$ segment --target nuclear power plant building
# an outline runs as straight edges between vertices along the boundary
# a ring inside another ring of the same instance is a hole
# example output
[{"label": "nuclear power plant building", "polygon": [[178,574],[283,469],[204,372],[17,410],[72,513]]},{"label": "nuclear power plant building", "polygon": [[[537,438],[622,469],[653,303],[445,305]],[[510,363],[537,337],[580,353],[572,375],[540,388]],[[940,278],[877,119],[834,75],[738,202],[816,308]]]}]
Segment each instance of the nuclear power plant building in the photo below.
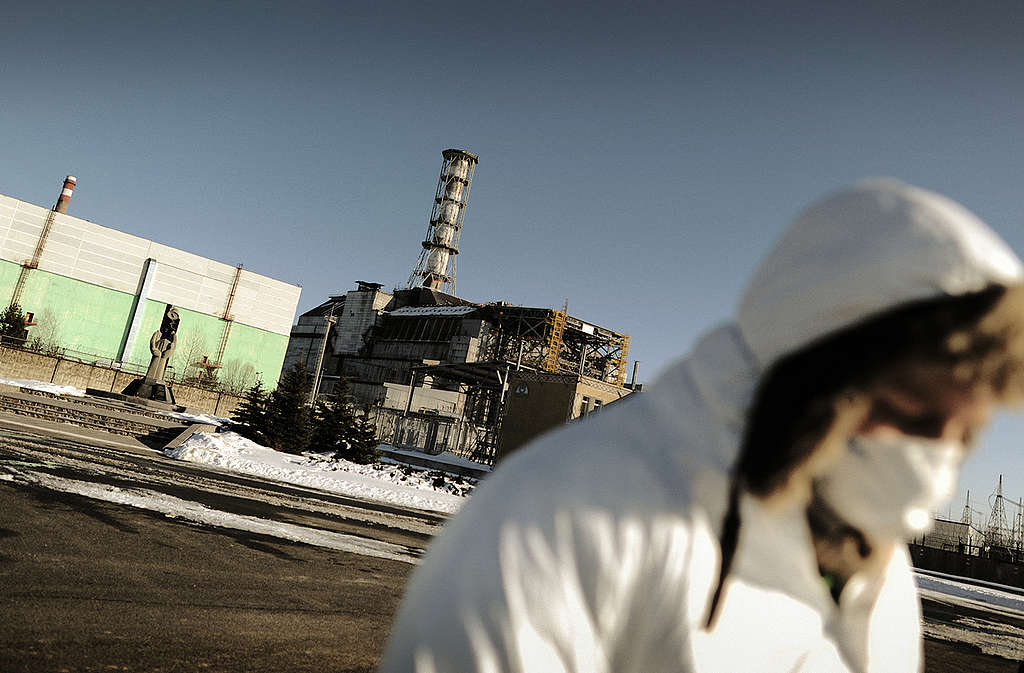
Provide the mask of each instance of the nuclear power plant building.
[{"label": "nuclear power plant building", "polygon": [[170,363],[177,376],[209,377],[241,383],[259,378],[272,389],[279,377],[301,288],[275,279],[68,215],[67,206],[76,182],[70,175],[53,210],[0,194],[0,303],[18,303],[29,319],[29,342],[83,361],[143,367],[151,360],[149,336],[158,329],[167,303],[176,306],[181,318],[177,347]]},{"label": "nuclear power plant building", "polygon": [[285,367],[299,363],[316,374],[320,393],[329,394],[340,377],[346,378],[355,401],[374,417],[380,442],[429,453],[452,452],[482,463],[493,463],[544,430],[594,412],[634,391],[636,385],[625,381],[630,337],[569,315],[567,310],[518,306],[503,301],[480,303],[456,296],[456,261],[470,188],[479,157],[460,149],[443,150],[443,159],[427,228],[417,260],[405,288],[385,291],[380,283],[358,281],[355,289],[332,297],[301,315],[291,334]]}]

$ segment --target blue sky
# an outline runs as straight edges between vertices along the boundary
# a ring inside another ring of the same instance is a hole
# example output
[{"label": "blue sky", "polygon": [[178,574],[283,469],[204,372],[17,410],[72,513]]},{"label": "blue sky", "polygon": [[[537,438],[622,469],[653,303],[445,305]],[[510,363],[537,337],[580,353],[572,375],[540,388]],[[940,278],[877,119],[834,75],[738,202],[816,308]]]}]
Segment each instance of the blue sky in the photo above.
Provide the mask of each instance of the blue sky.
[{"label": "blue sky", "polygon": [[[459,147],[480,155],[458,257],[458,294],[470,299],[558,307],[567,299],[572,314],[631,336],[644,381],[685,350],[699,332],[730,315],[747,276],[792,215],[821,194],[869,175],[892,176],[952,195],[990,222],[1019,250],[1024,250],[1020,178],[1024,173],[1024,5],[1009,3],[910,2],[820,3],[474,3],[470,4],[310,2],[272,3],[23,3],[5,8],[0,46],[0,192],[50,207],[67,173],[79,177],[71,214],[304,286],[300,310],[365,280],[402,287],[419,253],[444,147]],[[1023,420],[1001,416],[964,478],[975,502],[987,500],[1001,471],[1010,496],[1024,496]]]}]

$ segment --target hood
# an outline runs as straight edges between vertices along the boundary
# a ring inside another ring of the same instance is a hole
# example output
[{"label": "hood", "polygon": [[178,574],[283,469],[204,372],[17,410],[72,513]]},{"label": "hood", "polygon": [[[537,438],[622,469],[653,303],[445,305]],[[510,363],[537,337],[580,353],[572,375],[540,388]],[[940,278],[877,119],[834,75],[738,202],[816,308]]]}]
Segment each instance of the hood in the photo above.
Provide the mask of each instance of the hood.
[{"label": "hood", "polygon": [[686,450],[669,453],[682,473],[691,475],[697,499],[703,503],[716,527],[725,511],[728,477],[739,451],[750,403],[763,373],[775,360],[826,336],[908,302],[981,290],[989,286],[1021,283],[1024,273],[1021,262],[996,233],[962,206],[937,194],[890,180],[870,180],[833,195],[810,207],[791,224],[754,274],[740,302],[735,322],[719,326],[702,336],[685,359],[669,369],[653,384],[650,403]]},{"label": "hood", "polygon": [[943,196],[891,180],[871,180],[827,198],[809,208],[792,223],[753,276],[739,305],[737,322],[751,351],[763,369],[781,357],[828,335],[907,302],[980,291],[990,285],[1006,285],[1020,282],[1024,273],[1021,262],[997,234],[964,207]]}]

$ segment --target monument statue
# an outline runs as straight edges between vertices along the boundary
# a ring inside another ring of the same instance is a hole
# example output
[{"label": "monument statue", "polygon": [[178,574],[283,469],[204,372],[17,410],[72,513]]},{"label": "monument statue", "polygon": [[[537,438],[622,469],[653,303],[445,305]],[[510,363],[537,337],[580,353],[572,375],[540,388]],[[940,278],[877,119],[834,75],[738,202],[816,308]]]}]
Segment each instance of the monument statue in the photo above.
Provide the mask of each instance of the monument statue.
[{"label": "monument statue", "polygon": [[167,364],[176,346],[176,335],[180,320],[177,310],[170,303],[166,307],[160,328],[150,338],[151,361],[144,377],[131,382],[124,390],[122,394],[143,399],[174,404],[173,393],[169,384],[164,381]]}]

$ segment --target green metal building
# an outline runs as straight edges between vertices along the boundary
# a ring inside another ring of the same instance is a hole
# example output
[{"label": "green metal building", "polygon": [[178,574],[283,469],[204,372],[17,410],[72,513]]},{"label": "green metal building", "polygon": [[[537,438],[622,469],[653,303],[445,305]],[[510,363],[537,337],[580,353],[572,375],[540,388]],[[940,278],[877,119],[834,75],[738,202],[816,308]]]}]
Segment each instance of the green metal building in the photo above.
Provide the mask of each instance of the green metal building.
[{"label": "green metal building", "polygon": [[272,389],[279,377],[301,288],[235,267],[0,194],[0,300],[3,306],[16,302],[33,317],[28,339],[42,349],[64,349],[69,356],[121,366],[144,367],[150,361],[149,338],[160,324],[166,303],[176,306],[181,317],[177,347],[170,363],[177,377],[215,376],[230,386],[244,385],[258,376]]}]

